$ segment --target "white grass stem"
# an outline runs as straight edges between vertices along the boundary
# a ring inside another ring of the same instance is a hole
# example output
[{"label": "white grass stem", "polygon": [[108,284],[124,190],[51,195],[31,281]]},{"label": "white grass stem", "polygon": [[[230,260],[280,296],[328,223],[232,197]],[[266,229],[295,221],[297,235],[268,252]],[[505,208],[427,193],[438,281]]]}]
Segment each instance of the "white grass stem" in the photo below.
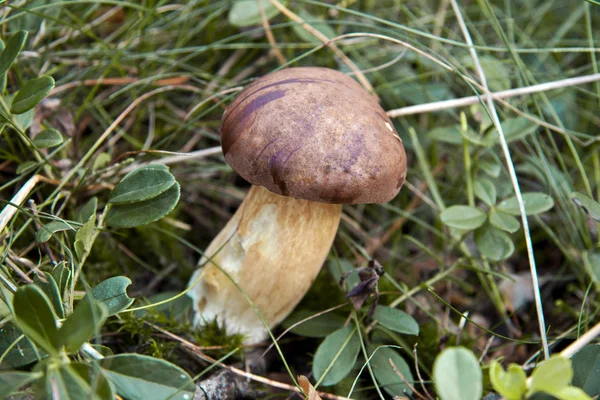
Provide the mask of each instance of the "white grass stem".
[{"label": "white grass stem", "polygon": [[479,77],[484,90],[489,112],[493,122],[498,132],[501,146],[519,207],[525,238],[532,280],[533,289],[543,350],[545,359],[549,359],[549,353],[544,315],[543,311],[533,248],[524,204],[518,180],[510,152],[495,106],[493,98],[489,90],[486,78],[478,56],[473,44],[471,37],[456,0],[450,0],[459,25],[464,36],[474,62],[475,68]]},{"label": "white grass stem", "polygon": [[490,97],[495,100],[499,99],[503,99],[537,93],[600,81],[600,73],[560,80],[519,88],[506,90],[498,92],[493,92],[479,96],[472,96],[449,100],[428,103],[405,107],[387,111],[388,117],[393,118],[404,116],[463,107],[479,103],[481,100],[488,101]]},{"label": "white grass stem", "polygon": [[560,353],[560,355],[567,358],[571,358],[574,355],[593,340],[600,335],[600,322],[593,327],[578,339],[572,343]]},{"label": "white grass stem", "polygon": [[17,206],[21,206],[25,201],[38,182],[40,181],[40,175],[35,175],[29,179],[13,197],[10,201],[11,204],[7,204],[4,208],[0,214],[0,231],[1,233],[18,210]]}]

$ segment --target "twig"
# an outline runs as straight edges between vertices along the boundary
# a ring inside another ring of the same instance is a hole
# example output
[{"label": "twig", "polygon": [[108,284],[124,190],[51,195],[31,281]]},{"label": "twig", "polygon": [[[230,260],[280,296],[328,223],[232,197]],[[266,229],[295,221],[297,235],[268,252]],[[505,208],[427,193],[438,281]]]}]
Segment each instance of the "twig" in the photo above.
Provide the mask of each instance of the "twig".
[{"label": "twig", "polygon": [[11,204],[6,205],[0,214],[0,232],[2,232],[8,223],[11,219],[16,213],[18,208],[14,206],[21,206],[27,198],[32,190],[40,180],[41,176],[39,175],[35,175],[29,179],[23,186],[13,197],[10,201]]},{"label": "twig", "polygon": [[600,322],[574,342],[572,343],[559,354],[564,357],[570,358],[588,344],[598,336],[600,335]]},{"label": "twig", "polygon": [[491,117],[497,131],[506,162],[509,174],[515,193],[520,212],[528,255],[535,301],[542,344],[545,359],[549,359],[549,353],[545,321],[543,311],[533,248],[524,204],[518,180],[508,145],[492,98],[488,87],[486,78],[478,56],[456,0],[450,0],[459,25],[462,31],[474,62],[475,68],[478,74],[486,96],[487,103]]},{"label": "twig", "polygon": [[407,381],[403,374],[400,372],[393,362],[392,358],[388,358],[388,361],[390,365],[394,371],[403,382],[406,385],[421,399],[425,399],[425,397],[417,391],[411,383]]},{"label": "twig", "polygon": [[423,388],[424,392],[428,398],[430,400],[434,400],[434,399],[429,392],[421,375],[419,366],[417,350],[418,343],[415,343],[413,350],[414,357],[415,363],[414,365],[416,373],[422,388]]},{"label": "twig", "polygon": [[[135,83],[140,81],[140,79],[135,77],[124,77],[122,78],[110,78],[90,79],[82,81],[75,81],[56,87],[50,92],[49,96],[53,96],[67,90],[82,86],[108,85],[123,86],[129,84]],[[152,85],[157,86],[180,85],[189,81],[190,77],[184,75],[161,79],[153,81],[149,81]]]},{"label": "twig", "polygon": [[490,97],[495,100],[508,98],[530,94],[537,93],[600,81],[600,73],[565,79],[519,88],[506,90],[498,92],[492,92],[478,96],[472,96],[449,100],[428,103],[405,107],[387,111],[387,115],[391,118],[422,113],[437,111],[461,107],[479,103],[482,99],[487,101]]},{"label": "twig", "polygon": [[[149,324],[155,329],[170,338],[182,344],[203,360],[212,364],[215,364],[223,368],[227,369],[236,374],[255,381],[274,387],[299,393],[303,393],[298,387],[269,379],[251,373],[219,362],[211,357],[201,352],[197,346],[185,339],[163,329],[155,325]],[[317,394],[323,398],[335,400],[352,400],[348,398],[318,391]]]}]

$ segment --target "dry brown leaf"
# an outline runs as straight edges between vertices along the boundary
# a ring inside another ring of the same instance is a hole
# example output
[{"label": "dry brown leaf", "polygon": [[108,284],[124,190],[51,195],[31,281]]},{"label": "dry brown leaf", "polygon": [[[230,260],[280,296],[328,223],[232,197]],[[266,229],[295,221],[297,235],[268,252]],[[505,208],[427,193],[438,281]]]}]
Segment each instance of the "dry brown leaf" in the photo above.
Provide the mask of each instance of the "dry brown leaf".
[{"label": "dry brown leaf", "polygon": [[298,376],[298,381],[301,387],[306,395],[306,400],[322,400],[320,396],[317,394],[316,390],[309,381],[307,377],[303,375],[299,375],[301,376]]}]

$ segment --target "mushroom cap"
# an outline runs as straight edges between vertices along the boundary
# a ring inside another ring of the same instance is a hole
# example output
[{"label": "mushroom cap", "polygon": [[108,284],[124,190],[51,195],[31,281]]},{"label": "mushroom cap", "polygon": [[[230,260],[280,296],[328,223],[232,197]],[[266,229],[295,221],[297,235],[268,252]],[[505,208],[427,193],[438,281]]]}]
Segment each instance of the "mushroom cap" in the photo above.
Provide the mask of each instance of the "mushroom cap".
[{"label": "mushroom cap", "polygon": [[244,89],[226,110],[222,118],[221,142],[226,161],[238,174],[254,185],[260,185],[277,194],[318,202],[342,204],[383,203],[394,198],[404,183],[406,172],[406,157],[403,145],[391,121],[375,98],[350,77],[336,70],[313,67],[302,67],[281,70],[260,78]]}]

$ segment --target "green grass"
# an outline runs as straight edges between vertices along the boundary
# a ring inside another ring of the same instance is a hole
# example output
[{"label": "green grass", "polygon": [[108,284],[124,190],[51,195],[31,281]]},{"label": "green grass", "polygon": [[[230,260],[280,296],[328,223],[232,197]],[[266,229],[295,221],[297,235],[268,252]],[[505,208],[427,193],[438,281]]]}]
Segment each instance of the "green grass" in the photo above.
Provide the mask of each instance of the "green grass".
[{"label": "green grass", "polygon": [[[355,67],[341,60],[332,49],[296,33],[292,19],[280,13],[268,21],[285,65],[277,61],[262,24],[239,28],[228,23],[231,1],[106,1],[7,1],[0,10],[3,42],[20,30],[30,31],[24,50],[9,70],[3,105],[27,80],[49,74],[57,81],[55,91],[34,110],[32,127],[18,130],[5,123],[0,130],[0,197],[5,203],[36,173],[44,177],[1,233],[0,283],[3,296],[65,259],[81,272],[69,293],[76,300],[108,277],[123,275],[131,278],[130,297],[153,299],[165,293],[176,295],[185,289],[201,253],[233,214],[248,188],[218,154],[201,157],[176,157],[169,169],[181,186],[181,201],[167,219],[136,229],[103,228],[83,262],[74,254],[74,233],[57,233],[45,245],[34,243],[38,226],[59,218],[71,221],[93,195],[102,206],[131,163],[142,163],[218,146],[220,117],[240,86],[283,66],[322,66],[349,72]],[[361,334],[361,352],[354,370],[336,386],[317,389],[346,396],[356,377],[353,398],[376,398],[388,396],[370,377],[370,367],[357,378],[370,345],[396,345],[416,377],[416,364],[430,393],[436,392],[431,380],[434,359],[447,345],[465,344],[487,365],[496,359],[523,364],[544,356],[543,340],[548,342],[550,354],[556,354],[598,322],[600,277],[598,224],[571,200],[573,191],[600,200],[600,156],[597,142],[600,78],[594,82],[507,98],[490,108],[488,102],[397,117],[393,120],[406,148],[409,160],[408,183],[394,200],[384,205],[348,206],[326,266],[299,309],[317,312],[343,303],[343,292],[330,272],[344,267],[365,267],[367,258],[376,258],[388,272],[379,280],[380,304],[396,306],[412,315],[422,328],[419,336],[400,335],[364,320],[364,313],[353,314],[349,305],[334,313],[353,319]],[[329,2],[300,0],[287,3],[293,13],[305,11],[326,22],[327,32],[345,36],[334,43],[365,75],[387,111],[420,104],[485,94],[475,62],[450,0],[374,0]],[[458,5],[491,91],[501,91],[598,73],[600,6],[577,0],[547,1],[479,0]],[[551,196],[553,208],[528,218],[528,230],[521,229],[504,235],[515,249],[500,260],[490,258],[472,230],[458,230],[443,224],[441,214],[455,205],[468,205],[488,213],[491,207],[477,196],[476,185],[484,178],[493,183],[499,202],[515,195],[512,170],[522,192],[538,192]],[[119,353],[140,353],[165,358],[197,376],[211,365],[199,363],[179,343],[129,315],[113,316],[93,340]],[[202,346],[218,346],[211,354],[216,359],[241,346],[238,337],[223,338],[218,327],[194,333],[189,314],[165,315],[167,308],[149,314],[151,323]],[[313,356],[321,340],[287,333],[279,343],[281,357],[270,356],[265,373],[294,371],[285,383],[293,382],[296,374],[310,375]],[[58,129],[66,140],[60,147],[33,151],[27,140],[39,125]],[[542,308],[536,307],[530,284],[531,274],[543,284],[539,292]],[[509,143],[503,149],[492,122],[496,112]],[[525,117],[527,131],[511,132],[505,121]],[[12,313],[0,302],[0,328],[12,326]],[[256,384],[265,397],[285,398],[268,385]],[[235,366],[244,356],[240,350],[223,362]],[[0,332],[0,350],[4,353],[11,341]],[[16,173],[25,163],[35,164],[34,170]],[[540,312],[547,327],[539,334]],[[413,388],[425,396],[425,390],[418,381]],[[106,165],[94,165],[103,156]],[[31,370],[31,363],[17,368]]]}]

